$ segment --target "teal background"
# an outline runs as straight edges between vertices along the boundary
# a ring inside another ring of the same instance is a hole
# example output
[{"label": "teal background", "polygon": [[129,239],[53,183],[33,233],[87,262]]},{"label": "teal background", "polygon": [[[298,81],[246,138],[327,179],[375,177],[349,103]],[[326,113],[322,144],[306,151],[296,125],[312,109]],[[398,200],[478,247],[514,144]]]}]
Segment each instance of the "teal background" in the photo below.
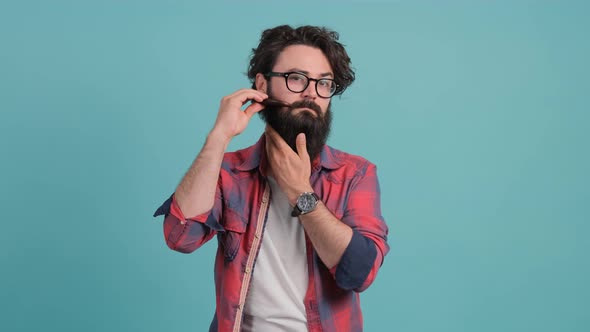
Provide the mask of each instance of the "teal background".
[{"label": "teal background", "polygon": [[[583,1],[451,1],[294,2],[287,4],[267,1],[202,3],[195,1],[54,1],[2,1],[0,7],[0,198],[2,210],[0,237],[0,331],[206,331],[214,310],[213,263],[216,240],[189,256],[172,251],[164,243],[160,218],[151,218],[153,212],[172,191],[198,152],[215,119],[220,97],[249,85],[245,74],[250,49],[256,46],[261,30],[281,23],[325,25],[339,31],[356,68],[357,80],[343,96],[333,100],[335,116],[330,145],[365,157],[377,164],[381,183],[383,211],[389,226],[391,250],[374,285],[361,295],[366,331],[590,331],[589,201],[588,102],[590,87],[589,5]],[[256,117],[246,131],[231,142],[230,151],[250,145],[261,135],[263,123]]]}]

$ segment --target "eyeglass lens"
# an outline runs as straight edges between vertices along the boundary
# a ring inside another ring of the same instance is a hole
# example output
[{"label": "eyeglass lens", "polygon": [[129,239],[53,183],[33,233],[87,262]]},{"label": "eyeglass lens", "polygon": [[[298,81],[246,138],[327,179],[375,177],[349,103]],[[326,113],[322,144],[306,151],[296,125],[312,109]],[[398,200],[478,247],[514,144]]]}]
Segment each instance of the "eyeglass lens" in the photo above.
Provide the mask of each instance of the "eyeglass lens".
[{"label": "eyeglass lens", "polygon": [[[302,74],[298,73],[290,73],[287,77],[287,87],[292,91],[298,93],[304,91],[307,87],[309,83],[310,79],[306,76]],[[334,92],[335,88],[335,84],[332,80],[328,79],[317,79],[316,82],[316,91],[320,96],[328,98],[332,96]]]}]

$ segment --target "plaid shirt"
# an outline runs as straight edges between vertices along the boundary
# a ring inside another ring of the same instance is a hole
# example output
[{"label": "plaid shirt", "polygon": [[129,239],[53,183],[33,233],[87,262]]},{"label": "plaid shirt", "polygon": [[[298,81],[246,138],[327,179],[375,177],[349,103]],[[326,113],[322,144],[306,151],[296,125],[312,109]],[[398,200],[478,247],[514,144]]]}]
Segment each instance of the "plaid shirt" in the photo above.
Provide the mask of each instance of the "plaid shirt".
[{"label": "plaid shirt", "polygon": [[[362,158],[325,146],[320,155],[312,164],[311,183],[315,191],[329,210],[340,220],[352,228],[353,236],[340,261],[334,268],[328,269],[320,259],[306,234],[306,253],[308,261],[308,286],[304,301],[309,331],[362,331],[363,322],[358,293],[364,290],[373,282],[386,254],[390,251],[387,242],[388,229],[381,214],[379,187],[375,165]],[[217,234],[218,246],[215,264],[216,312],[209,331],[241,331],[242,312],[264,232],[268,208],[271,197],[269,185],[266,179],[266,166],[265,141],[263,136],[256,144],[246,149],[224,154],[213,209],[203,214],[188,218],[183,215],[172,194],[158,209],[153,216],[165,215],[164,232],[166,243],[171,249],[185,253],[191,253]]]}]

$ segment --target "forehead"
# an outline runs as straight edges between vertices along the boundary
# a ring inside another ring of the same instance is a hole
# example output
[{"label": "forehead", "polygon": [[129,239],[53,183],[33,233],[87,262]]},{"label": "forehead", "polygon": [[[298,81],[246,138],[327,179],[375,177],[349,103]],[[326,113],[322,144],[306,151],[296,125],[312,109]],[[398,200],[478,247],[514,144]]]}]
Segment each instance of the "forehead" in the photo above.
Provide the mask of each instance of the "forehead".
[{"label": "forehead", "polygon": [[308,72],[311,74],[315,74],[332,73],[332,68],[327,58],[321,50],[317,48],[305,45],[292,45],[285,48],[278,56],[273,71],[284,71],[296,69]]}]

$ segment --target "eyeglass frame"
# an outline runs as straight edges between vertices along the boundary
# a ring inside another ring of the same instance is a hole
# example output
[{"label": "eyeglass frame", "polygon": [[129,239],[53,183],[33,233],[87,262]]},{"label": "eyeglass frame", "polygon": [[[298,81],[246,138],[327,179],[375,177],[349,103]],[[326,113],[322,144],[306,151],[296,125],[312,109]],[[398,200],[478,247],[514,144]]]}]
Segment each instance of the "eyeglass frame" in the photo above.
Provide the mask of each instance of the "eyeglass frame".
[{"label": "eyeglass frame", "polygon": [[[273,77],[284,77],[286,86],[288,90],[294,93],[300,93],[304,91],[308,88],[311,81],[315,81],[315,88],[317,95],[321,98],[328,99],[334,96],[338,90],[340,86],[335,80],[328,78],[322,78],[318,79],[312,78],[300,72],[295,71],[287,72],[274,72],[271,71],[264,75],[268,78]],[[289,86],[288,81],[288,77],[292,74],[297,74],[302,76],[307,79],[307,83],[304,88],[300,91],[293,91]],[[331,81],[335,87],[333,91],[329,97],[325,97],[320,94],[318,88],[318,81]]]}]

